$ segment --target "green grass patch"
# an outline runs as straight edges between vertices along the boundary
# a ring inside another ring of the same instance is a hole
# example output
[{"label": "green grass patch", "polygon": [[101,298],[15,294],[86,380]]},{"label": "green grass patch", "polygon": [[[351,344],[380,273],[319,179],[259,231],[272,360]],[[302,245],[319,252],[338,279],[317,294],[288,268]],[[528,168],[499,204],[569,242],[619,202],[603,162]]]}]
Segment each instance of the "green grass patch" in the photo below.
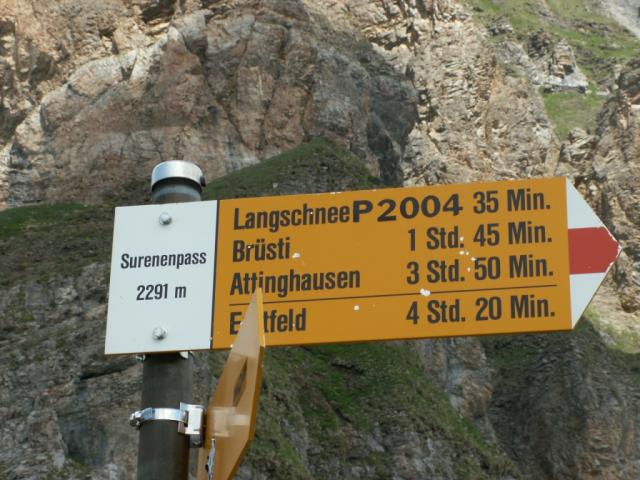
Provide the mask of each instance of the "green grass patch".
[{"label": "green grass patch", "polygon": [[569,133],[574,128],[579,127],[585,130],[594,130],[596,125],[596,118],[606,99],[605,97],[597,96],[591,88],[588,94],[583,94],[576,92],[559,92],[543,93],[543,98],[546,111],[554,126],[555,132],[560,139],[565,139]]},{"label": "green grass patch", "polygon": [[[576,61],[583,72],[591,81],[597,84],[602,84],[611,78],[613,66],[617,64],[625,64],[640,53],[640,40],[616,24],[609,25],[592,22],[578,27],[555,27],[550,30],[556,39],[565,38],[573,48],[576,57]],[[590,25],[601,25],[595,28]]]},{"label": "green grass patch", "polygon": [[360,159],[323,138],[317,138],[309,142],[282,154],[272,157],[252,166],[244,168],[212,181],[205,189],[203,195],[204,199],[218,199],[288,194],[328,192],[381,187],[381,181],[371,175]]},{"label": "green grass patch", "polygon": [[31,228],[39,228],[43,227],[52,228],[57,228],[64,225],[67,222],[73,222],[76,215],[87,210],[87,207],[79,204],[45,204],[6,209],[8,210],[0,211],[0,240],[6,240],[17,235],[23,234]]},{"label": "green grass patch", "polygon": [[610,18],[600,13],[591,0],[547,0],[546,5],[551,15],[542,15],[545,10],[542,1],[520,0],[469,0],[469,4],[476,10],[475,16],[485,25],[489,25],[500,18],[507,19],[514,29],[514,35],[525,43],[530,34],[542,30],[551,34],[552,40],[557,42],[564,37],[574,49],[577,63],[591,81],[600,84],[610,77],[612,65],[625,63],[637,56],[640,51],[640,40]]},{"label": "green grass patch", "polygon": [[[426,376],[415,351],[406,345],[398,343],[368,343],[362,344],[269,349],[266,356],[265,371],[255,443],[250,452],[248,461],[268,466],[268,474],[281,468],[286,469],[276,478],[338,478],[345,472],[339,468],[356,467],[375,471],[374,478],[390,478],[394,471],[393,456],[388,452],[369,448],[360,440],[365,436],[381,438],[399,431],[414,432],[426,442],[430,438],[445,442],[457,453],[453,467],[458,479],[480,479],[516,473],[512,463],[496,446],[487,443],[474,425],[455,411],[446,396]],[[306,467],[295,439],[286,427],[307,432],[311,444],[319,446],[304,452],[312,469]],[[334,465],[334,470],[320,472],[313,469],[319,465]]]},{"label": "green grass patch", "polygon": [[534,3],[526,0],[510,0],[506,1],[486,0],[469,0],[469,4],[475,9],[475,17],[481,20],[483,23],[488,25],[498,18],[503,18],[507,19],[514,29],[515,33],[531,32],[540,29],[543,25],[543,21],[540,17]]},{"label": "green grass patch", "polygon": [[82,267],[94,262],[106,262],[109,258],[112,236],[113,210],[108,207],[89,207],[77,204],[45,204],[13,208],[0,212],[0,256],[3,260],[0,275],[0,286],[7,286],[21,281],[32,280],[43,281],[55,275],[67,276],[78,273]]},{"label": "green grass patch", "polygon": [[640,353],[640,336],[637,332],[624,329],[616,328],[612,325],[601,322],[595,322],[599,330],[607,334],[609,338],[611,338],[613,342],[612,347],[621,352],[635,354]]}]

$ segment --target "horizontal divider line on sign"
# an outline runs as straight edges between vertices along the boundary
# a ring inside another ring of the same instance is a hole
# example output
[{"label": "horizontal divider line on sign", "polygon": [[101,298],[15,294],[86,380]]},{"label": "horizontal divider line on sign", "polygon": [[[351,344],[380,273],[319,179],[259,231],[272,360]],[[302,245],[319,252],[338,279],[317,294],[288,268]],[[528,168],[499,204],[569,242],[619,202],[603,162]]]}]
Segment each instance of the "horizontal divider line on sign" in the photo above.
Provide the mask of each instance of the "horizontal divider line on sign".
[{"label": "horizontal divider line on sign", "polygon": [[[395,297],[406,296],[421,296],[428,297],[441,294],[462,293],[485,292],[505,290],[512,290],[532,288],[546,288],[557,287],[557,284],[543,284],[541,285],[527,285],[507,287],[473,289],[451,290],[432,291],[426,295],[420,292],[397,293],[391,294],[384,294],[353,296],[317,298],[312,299],[286,300],[282,300],[264,301],[263,304],[299,303],[304,302],[330,301],[333,300],[345,300],[373,298]],[[230,303],[229,306],[247,306],[249,302],[241,303]]]}]

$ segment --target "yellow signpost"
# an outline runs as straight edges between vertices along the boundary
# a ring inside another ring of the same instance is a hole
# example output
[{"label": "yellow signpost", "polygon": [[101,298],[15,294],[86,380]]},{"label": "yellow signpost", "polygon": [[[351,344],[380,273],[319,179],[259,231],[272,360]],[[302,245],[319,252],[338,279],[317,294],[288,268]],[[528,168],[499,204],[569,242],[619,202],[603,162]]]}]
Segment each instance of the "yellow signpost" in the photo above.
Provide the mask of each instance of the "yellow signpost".
[{"label": "yellow signpost", "polygon": [[[106,349],[108,354],[232,347],[207,413],[197,480],[231,479],[254,434],[265,342],[274,346],[572,330],[618,254],[621,248],[567,178],[538,179],[229,200],[156,206],[125,207],[116,211],[110,304]],[[172,323],[187,307],[192,329]],[[200,213],[211,216],[205,224],[199,220]],[[131,311],[138,321],[131,327]]]},{"label": "yellow signpost", "polygon": [[[567,178],[553,178],[241,199],[121,208],[116,213],[108,327],[105,351],[109,354],[232,348],[207,412],[204,445],[199,457],[198,480],[229,479],[236,471],[254,433],[265,343],[274,346],[572,330],[620,251],[619,245]],[[175,324],[176,312],[184,312],[188,307],[191,329]],[[131,311],[138,320],[131,328]],[[199,220],[202,214],[210,216],[206,223]]]},{"label": "yellow signpost", "polygon": [[212,348],[225,348],[234,343],[243,311],[256,287],[264,291],[265,311],[261,321],[269,346],[527,332],[570,330],[600,283],[585,289],[586,300],[574,298],[573,275],[592,271],[584,264],[575,271],[575,263],[590,263],[589,253],[580,250],[585,243],[593,249],[592,258],[600,257],[596,269],[603,277],[620,248],[566,178],[541,179],[359,191],[338,193],[226,200],[218,201],[213,335]]},{"label": "yellow signpost", "polygon": [[265,337],[260,320],[263,316],[262,292],[258,289],[253,295],[235,340],[213,396],[207,409],[203,446],[199,453],[197,480],[228,480],[234,475],[254,435],[260,388],[265,344]]}]

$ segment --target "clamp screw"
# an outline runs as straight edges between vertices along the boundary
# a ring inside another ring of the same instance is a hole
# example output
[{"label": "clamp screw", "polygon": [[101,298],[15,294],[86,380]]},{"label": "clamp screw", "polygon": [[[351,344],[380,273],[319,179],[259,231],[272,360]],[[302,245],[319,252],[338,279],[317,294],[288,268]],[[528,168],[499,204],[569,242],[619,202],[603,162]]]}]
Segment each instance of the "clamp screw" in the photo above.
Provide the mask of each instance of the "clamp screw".
[{"label": "clamp screw", "polygon": [[160,225],[168,225],[171,223],[172,219],[172,217],[166,212],[162,212],[159,218]]},{"label": "clamp screw", "polygon": [[167,337],[167,330],[163,327],[161,326],[157,326],[153,329],[152,334],[153,338],[157,340],[161,340]]},{"label": "clamp screw", "polygon": [[137,411],[130,415],[130,417],[129,422],[131,426],[135,427],[139,429],[142,423],[142,411]]}]

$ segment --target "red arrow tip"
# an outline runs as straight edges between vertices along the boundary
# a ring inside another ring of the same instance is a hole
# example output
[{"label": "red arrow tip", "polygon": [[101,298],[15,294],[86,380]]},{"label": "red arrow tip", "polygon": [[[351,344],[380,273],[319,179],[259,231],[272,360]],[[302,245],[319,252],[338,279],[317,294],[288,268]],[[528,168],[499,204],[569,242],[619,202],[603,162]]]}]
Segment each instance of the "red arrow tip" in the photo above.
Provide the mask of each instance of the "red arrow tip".
[{"label": "red arrow tip", "polygon": [[602,273],[606,272],[611,264],[617,257],[620,251],[620,246],[605,227],[594,227],[590,228],[568,229],[569,246],[570,274]]}]

